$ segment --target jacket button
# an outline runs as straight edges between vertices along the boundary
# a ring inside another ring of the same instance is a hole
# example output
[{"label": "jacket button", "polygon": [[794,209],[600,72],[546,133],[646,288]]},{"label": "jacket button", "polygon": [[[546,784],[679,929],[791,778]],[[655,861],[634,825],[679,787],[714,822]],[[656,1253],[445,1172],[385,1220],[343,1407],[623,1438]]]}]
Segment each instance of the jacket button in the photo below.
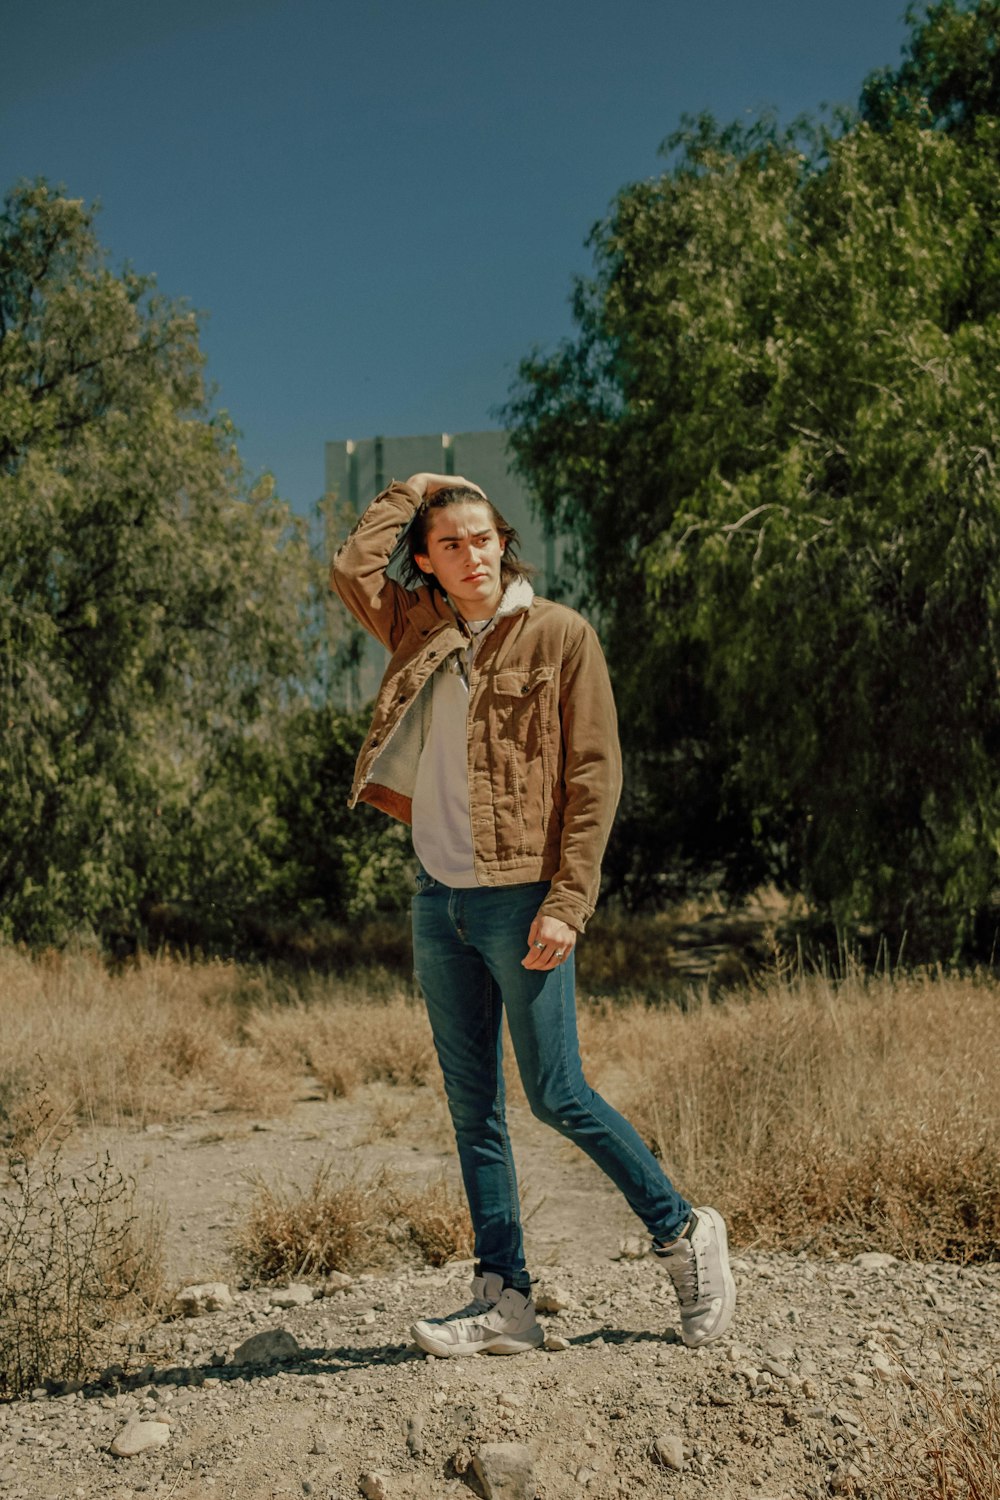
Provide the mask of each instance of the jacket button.
[{"label": "jacket button", "polygon": [[529,684],[524,684],[521,689],[521,694],[526,695],[530,691]]},{"label": "jacket button", "polygon": [[407,699],[408,695],[406,693],[398,694],[397,701],[399,703],[404,703]]}]

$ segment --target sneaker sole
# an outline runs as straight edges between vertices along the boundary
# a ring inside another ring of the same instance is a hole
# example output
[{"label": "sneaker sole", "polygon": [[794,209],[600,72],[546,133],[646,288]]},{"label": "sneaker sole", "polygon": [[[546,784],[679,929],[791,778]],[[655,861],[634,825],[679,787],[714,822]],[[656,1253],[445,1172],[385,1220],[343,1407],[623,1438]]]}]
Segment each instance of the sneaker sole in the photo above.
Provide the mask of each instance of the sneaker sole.
[{"label": "sneaker sole", "polygon": [[713,1332],[688,1339],[682,1326],[681,1332],[683,1341],[686,1347],[697,1348],[723,1337],[727,1331],[734,1315],[736,1303],[736,1285],[729,1265],[728,1246],[728,1238],[725,1221],[716,1209],[700,1208],[696,1210],[699,1218],[708,1218],[714,1225],[719,1243],[724,1267],[723,1274],[723,1300],[718,1322]]},{"label": "sneaker sole", "polygon": [[499,1355],[516,1355],[541,1347],[544,1341],[544,1331],[538,1327],[519,1337],[500,1334],[492,1340],[475,1344],[461,1344],[446,1342],[437,1337],[432,1329],[417,1323],[410,1328],[413,1341],[426,1353],[440,1358],[469,1357],[486,1354]]}]

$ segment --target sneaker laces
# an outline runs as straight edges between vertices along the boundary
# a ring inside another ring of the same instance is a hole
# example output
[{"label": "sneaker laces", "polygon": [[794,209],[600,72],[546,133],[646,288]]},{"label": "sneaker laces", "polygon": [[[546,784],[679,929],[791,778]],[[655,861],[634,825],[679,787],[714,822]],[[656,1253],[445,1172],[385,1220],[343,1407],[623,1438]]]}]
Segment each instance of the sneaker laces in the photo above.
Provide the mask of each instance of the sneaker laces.
[{"label": "sneaker laces", "polygon": [[682,1306],[698,1303],[700,1292],[700,1268],[697,1254],[690,1242],[682,1241],[661,1257],[666,1261],[666,1268]]}]

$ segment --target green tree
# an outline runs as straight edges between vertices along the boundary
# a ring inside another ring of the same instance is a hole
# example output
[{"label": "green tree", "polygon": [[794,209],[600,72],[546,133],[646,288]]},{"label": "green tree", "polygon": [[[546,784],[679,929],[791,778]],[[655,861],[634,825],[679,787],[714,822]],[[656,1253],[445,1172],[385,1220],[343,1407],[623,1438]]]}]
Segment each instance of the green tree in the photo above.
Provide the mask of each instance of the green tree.
[{"label": "green tree", "polygon": [[248,901],[264,900],[277,874],[266,854],[274,817],[274,766],[284,716],[305,694],[310,678],[310,561],[306,539],[266,482],[248,490],[228,418],[210,413],[194,314],[157,296],[151,278],[110,270],[87,207],[40,182],[20,186],[7,197],[0,228],[0,934],[37,942],[57,940],[82,927],[103,934],[134,926],[151,907],[172,901],[225,923]]},{"label": "green tree", "polygon": [[[509,409],[516,455],[545,512],[574,536],[583,601],[602,616],[638,795],[616,874],[644,891],[652,873],[722,870],[733,888],[766,874],[804,891],[827,915],[940,947],[964,941],[993,898],[1000,845],[1000,708],[997,701],[1000,335],[997,265],[1000,131],[988,105],[996,64],[996,7],[991,1],[964,11],[947,2],[917,19],[900,74],[868,81],[861,117],[832,132],[758,125],[724,130],[703,118],[667,142],[669,168],[658,180],[627,187],[592,236],[597,274],[575,290],[576,337],[555,354],[525,360]],[[968,34],[991,36],[976,73]]]}]

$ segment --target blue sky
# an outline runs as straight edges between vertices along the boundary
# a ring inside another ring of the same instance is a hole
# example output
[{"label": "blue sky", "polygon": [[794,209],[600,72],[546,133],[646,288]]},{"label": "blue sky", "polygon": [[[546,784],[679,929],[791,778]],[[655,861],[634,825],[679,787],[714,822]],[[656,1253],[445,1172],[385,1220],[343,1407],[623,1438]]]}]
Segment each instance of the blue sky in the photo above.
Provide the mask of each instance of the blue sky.
[{"label": "blue sky", "polygon": [[853,104],[868,70],[897,63],[905,35],[902,0],[687,0],[369,0],[17,0],[4,14],[0,95],[0,188],[39,174],[102,207],[97,230],[117,265],[127,260],[205,315],[201,339],[218,399],[238,424],[249,470],[271,469],[285,498],[303,512],[322,492],[326,439],[491,428],[522,356],[571,333],[568,300],[573,274],[589,269],[585,236],[623,184],[658,172],[657,147],[685,113],[709,110],[726,122],[773,106],[783,121],[822,105]]}]

